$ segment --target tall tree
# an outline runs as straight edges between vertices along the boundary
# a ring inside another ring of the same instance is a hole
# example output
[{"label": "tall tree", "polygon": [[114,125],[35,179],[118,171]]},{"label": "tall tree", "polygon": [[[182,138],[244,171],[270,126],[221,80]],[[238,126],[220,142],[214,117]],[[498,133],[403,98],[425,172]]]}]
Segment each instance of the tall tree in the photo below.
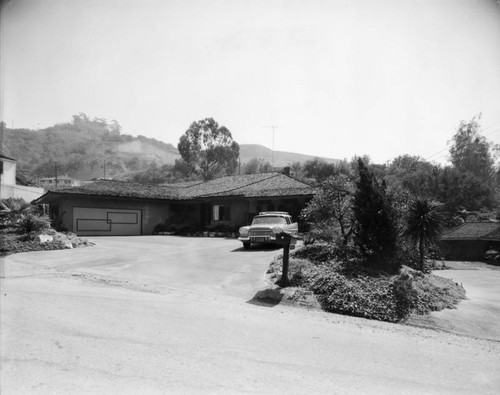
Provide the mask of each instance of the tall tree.
[{"label": "tall tree", "polygon": [[452,140],[453,144],[450,149],[451,161],[454,167],[461,172],[469,172],[484,182],[491,182],[495,172],[494,163],[494,151],[499,148],[479,134],[479,126],[480,115],[467,122],[462,120],[457,131]]},{"label": "tall tree", "polygon": [[301,214],[302,218],[313,223],[321,229],[325,229],[327,232],[333,229],[334,234],[329,236],[336,239],[339,235],[342,244],[347,245],[354,229],[354,218],[352,212],[352,201],[355,189],[354,183],[345,175],[342,174],[330,177],[323,182],[319,190],[314,197],[303,210]]},{"label": "tall tree", "polygon": [[358,158],[358,167],[359,179],[357,183],[357,188],[354,196],[353,209],[354,215],[356,222],[354,240],[361,253],[364,257],[367,264],[375,268],[391,272],[396,271],[399,267],[398,262],[394,259],[396,252],[397,233],[394,214],[389,197],[386,192],[386,187],[384,182],[379,182],[365,164],[361,158]]},{"label": "tall tree", "polygon": [[213,118],[208,118],[195,122],[193,122],[187,131],[182,135],[178,144],[178,149],[181,156],[187,163],[199,170],[204,180],[210,180],[225,171],[228,174],[233,174],[237,167],[239,155],[239,145],[232,138],[230,131],[226,127],[220,126]]},{"label": "tall tree", "polygon": [[420,270],[424,271],[424,260],[426,247],[432,246],[437,244],[444,228],[443,219],[437,211],[438,204],[435,202],[426,198],[415,198],[410,201],[408,207],[408,214],[406,228],[402,236],[407,238],[412,242],[418,245],[419,253]]}]

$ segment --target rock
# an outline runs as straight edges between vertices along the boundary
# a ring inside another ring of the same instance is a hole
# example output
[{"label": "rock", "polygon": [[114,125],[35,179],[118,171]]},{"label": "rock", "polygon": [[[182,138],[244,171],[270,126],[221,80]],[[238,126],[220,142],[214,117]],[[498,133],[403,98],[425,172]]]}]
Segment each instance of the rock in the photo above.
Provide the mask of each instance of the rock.
[{"label": "rock", "polygon": [[67,241],[63,243],[63,247],[66,249],[72,249],[73,247],[72,243],[69,241]]},{"label": "rock", "polygon": [[54,241],[63,244],[69,241],[66,235],[61,233],[56,233],[58,234],[54,235]]},{"label": "rock", "polygon": [[73,240],[72,241],[77,239],[78,237],[75,233],[69,232],[67,234],[66,232],[66,236],[69,240]]},{"label": "rock", "polygon": [[58,232],[55,230],[51,228],[47,228],[49,229],[44,229],[42,233],[44,235],[49,235],[53,236],[57,234]]},{"label": "rock", "polygon": [[35,241],[41,244],[53,242],[53,236],[44,234],[40,234],[35,237]]},{"label": "rock", "polygon": [[393,287],[394,293],[399,302],[408,307],[410,302],[413,299],[415,292],[413,285],[414,276],[406,270],[403,270],[400,275],[395,278],[393,282]]}]

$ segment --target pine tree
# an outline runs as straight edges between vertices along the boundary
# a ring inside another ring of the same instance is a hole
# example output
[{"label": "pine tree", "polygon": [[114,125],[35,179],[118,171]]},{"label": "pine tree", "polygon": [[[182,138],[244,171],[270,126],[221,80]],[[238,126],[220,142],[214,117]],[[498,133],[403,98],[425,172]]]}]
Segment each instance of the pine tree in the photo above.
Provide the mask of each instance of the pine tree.
[{"label": "pine tree", "polygon": [[356,223],[354,241],[368,266],[390,272],[394,272],[399,269],[399,265],[395,259],[397,238],[397,233],[395,223],[393,210],[391,206],[390,199],[386,192],[385,182],[379,183],[373,174],[364,163],[362,159],[358,159],[358,165],[359,179],[357,183],[357,189],[355,193],[353,210]]}]

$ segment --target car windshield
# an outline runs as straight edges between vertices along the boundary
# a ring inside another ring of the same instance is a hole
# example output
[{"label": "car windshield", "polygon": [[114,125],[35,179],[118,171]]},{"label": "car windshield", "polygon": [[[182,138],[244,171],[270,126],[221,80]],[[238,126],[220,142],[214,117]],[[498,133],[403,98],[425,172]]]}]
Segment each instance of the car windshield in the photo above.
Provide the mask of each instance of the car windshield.
[{"label": "car windshield", "polygon": [[286,222],[285,218],[276,216],[263,216],[261,217],[255,217],[252,222],[252,225],[265,224],[286,224]]}]

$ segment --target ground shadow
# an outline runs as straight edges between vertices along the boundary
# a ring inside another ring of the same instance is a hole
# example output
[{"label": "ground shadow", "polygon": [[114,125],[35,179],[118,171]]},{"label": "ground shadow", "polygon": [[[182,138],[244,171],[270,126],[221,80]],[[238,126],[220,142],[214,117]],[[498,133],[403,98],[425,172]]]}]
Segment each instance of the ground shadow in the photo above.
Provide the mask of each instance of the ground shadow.
[{"label": "ground shadow", "polygon": [[269,307],[273,307],[279,304],[283,297],[283,293],[282,295],[279,288],[277,289],[267,289],[257,292],[255,296],[246,303],[260,306]]},{"label": "ground shadow", "polygon": [[282,248],[282,246],[275,245],[271,244],[263,244],[265,245],[260,245],[252,246],[248,249],[246,249],[242,246],[233,250],[229,251],[232,252],[242,252],[263,251],[274,251],[278,250]]}]

